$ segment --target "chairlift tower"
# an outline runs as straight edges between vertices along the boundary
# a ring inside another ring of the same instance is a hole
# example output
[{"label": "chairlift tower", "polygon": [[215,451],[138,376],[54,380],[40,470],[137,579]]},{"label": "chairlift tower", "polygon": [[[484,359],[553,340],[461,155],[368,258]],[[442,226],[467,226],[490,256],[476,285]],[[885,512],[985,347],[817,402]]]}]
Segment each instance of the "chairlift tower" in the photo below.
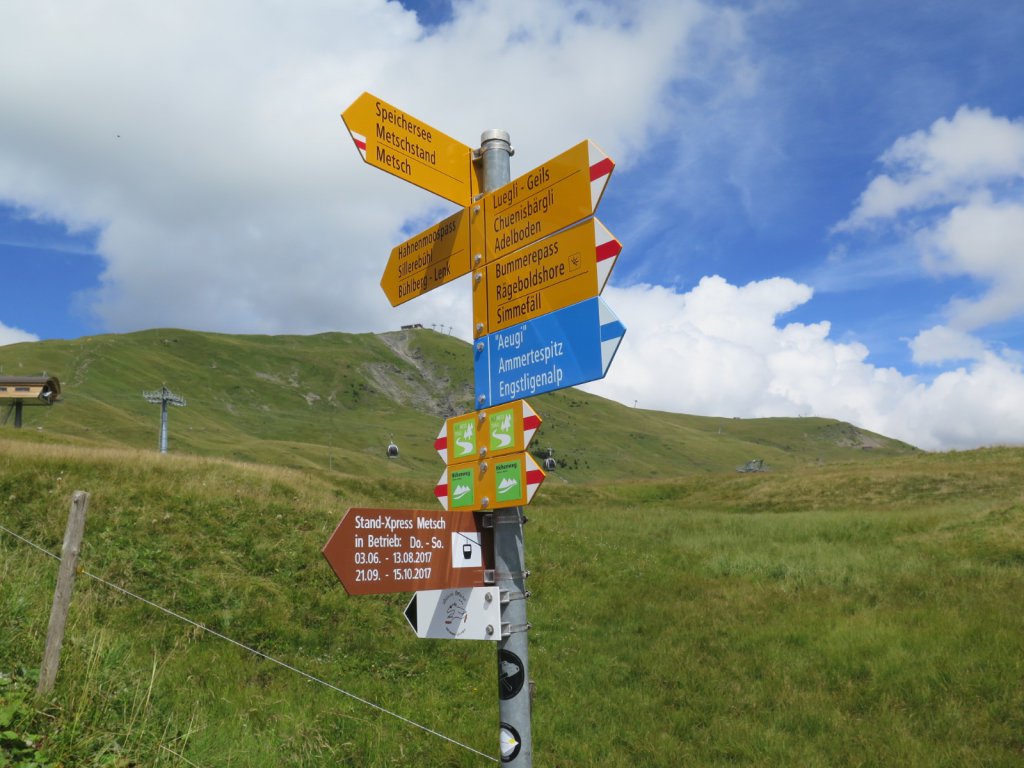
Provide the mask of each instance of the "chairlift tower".
[{"label": "chairlift tower", "polygon": [[167,411],[168,404],[181,407],[185,407],[187,404],[184,398],[174,394],[165,385],[158,391],[143,391],[143,397],[149,402],[155,404],[159,403],[161,407],[160,453],[167,453],[167,426],[168,422]]}]

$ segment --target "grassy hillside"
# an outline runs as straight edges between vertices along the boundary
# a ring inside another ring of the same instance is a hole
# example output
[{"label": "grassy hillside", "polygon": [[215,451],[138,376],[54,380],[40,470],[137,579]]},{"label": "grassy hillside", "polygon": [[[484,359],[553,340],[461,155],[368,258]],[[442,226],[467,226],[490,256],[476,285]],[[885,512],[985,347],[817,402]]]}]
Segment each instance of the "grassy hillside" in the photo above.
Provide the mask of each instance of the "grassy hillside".
[{"label": "grassy hillside", "polygon": [[[169,408],[171,450],[178,453],[221,456],[249,461],[290,466],[340,467],[349,472],[408,473],[409,462],[381,462],[390,435],[407,446],[416,433],[426,446],[438,419],[430,413],[456,396],[440,367],[455,354],[436,333],[420,334],[417,353],[425,358],[420,369],[375,335],[326,334],[306,337],[235,336],[179,331],[158,330],[135,333],[0,347],[0,366],[10,374],[43,370],[61,379],[64,399],[57,407],[26,409],[24,433],[36,432],[36,439],[110,447],[157,448],[161,407],[147,403],[141,393],[166,385],[187,400],[187,408]],[[425,449],[418,452],[420,462],[428,455]]]},{"label": "grassy hillside", "polygon": [[[55,374],[63,384],[63,401],[52,408],[25,408],[24,428],[0,427],[0,435],[33,443],[70,443],[84,446],[158,449],[160,406],[147,403],[141,394],[164,386],[187,399],[187,408],[169,408],[170,451],[179,454],[223,457],[270,465],[435,481],[443,467],[432,446],[445,417],[472,409],[471,352],[467,343],[426,329],[379,335],[324,334],[312,336],[235,336],[175,330],[159,330],[0,347],[0,371],[13,375]],[[912,447],[830,419],[730,419],[698,417],[633,409],[570,388],[530,400],[545,421],[531,448],[538,454],[551,447],[560,466],[555,482],[674,477],[693,472],[730,471],[757,457],[776,470],[826,463],[873,460],[911,453]],[[401,450],[398,460],[387,461],[384,451],[392,436]]]},{"label": "grassy hillside", "polygon": [[[1024,754],[1024,496],[1024,451],[1004,449],[938,455],[920,454],[867,464],[828,464],[765,474],[696,473],[671,481],[548,485],[531,506],[526,535],[530,578],[531,666],[537,685],[534,726],[537,766],[1018,766]],[[34,740],[49,766],[481,766],[492,761],[370,707],[89,578],[101,577],[203,625],[489,755],[496,754],[496,681],[493,644],[417,640],[401,615],[409,595],[348,598],[318,552],[347,506],[417,506],[429,498],[430,482],[278,468],[155,452],[42,445],[0,439],[0,525],[58,552],[72,489],[88,489],[92,497],[60,676],[54,696],[36,704],[28,693],[42,650],[57,563],[0,530],[0,718],[0,754]]]},{"label": "grassy hillside", "polygon": [[[429,330],[358,336],[265,337],[160,330],[0,347],[0,372],[16,375],[48,373],[61,378],[65,400],[55,407],[25,409],[25,428],[0,427],[0,595],[0,765],[91,766],[479,766],[496,753],[497,687],[493,644],[417,640],[402,615],[408,594],[348,598],[319,552],[349,506],[434,508],[432,488],[443,467],[431,445],[444,417],[469,410],[472,397],[468,345]],[[544,419],[533,448],[553,448],[560,465],[531,504],[527,529],[536,766],[1018,765],[1024,755],[1024,619],[1016,607],[1024,597],[1024,449],[932,455],[829,418],[742,420],[649,412],[568,389],[531,400]],[[58,553],[71,494],[77,488],[93,494],[61,670],[54,696],[38,701],[30,693],[43,648],[56,562],[13,534]],[[170,456],[156,453],[160,409],[140,396],[165,384],[189,403],[171,410]],[[740,474],[734,468],[757,457],[771,472]],[[383,454],[392,436],[402,451],[394,461]]]}]

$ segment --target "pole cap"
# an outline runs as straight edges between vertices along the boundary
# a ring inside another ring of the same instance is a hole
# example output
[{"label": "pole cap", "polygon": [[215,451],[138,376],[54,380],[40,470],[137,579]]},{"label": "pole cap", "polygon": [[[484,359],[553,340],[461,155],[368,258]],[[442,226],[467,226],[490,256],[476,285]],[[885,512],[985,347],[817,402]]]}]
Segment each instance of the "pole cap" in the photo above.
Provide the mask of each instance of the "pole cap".
[{"label": "pole cap", "polygon": [[489,129],[481,133],[481,144],[485,144],[489,141],[496,140],[504,141],[506,143],[510,143],[510,136],[507,130],[499,129]]},{"label": "pole cap", "polygon": [[503,129],[489,129],[482,132],[480,141],[481,145],[480,149],[481,153],[491,150],[504,150],[508,152],[510,156],[514,154],[514,150],[511,145],[509,132]]}]

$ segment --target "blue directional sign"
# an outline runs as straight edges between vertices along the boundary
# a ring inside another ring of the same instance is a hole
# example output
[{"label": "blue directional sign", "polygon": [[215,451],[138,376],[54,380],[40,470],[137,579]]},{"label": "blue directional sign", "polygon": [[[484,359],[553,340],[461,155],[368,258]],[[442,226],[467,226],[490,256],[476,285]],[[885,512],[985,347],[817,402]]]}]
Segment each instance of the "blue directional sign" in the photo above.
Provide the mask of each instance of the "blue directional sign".
[{"label": "blue directional sign", "polygon": [[479,338],[475,347],[475,383],[477,408],[484,408],[604,378],[626,329],[600,297],[595,297]]}]

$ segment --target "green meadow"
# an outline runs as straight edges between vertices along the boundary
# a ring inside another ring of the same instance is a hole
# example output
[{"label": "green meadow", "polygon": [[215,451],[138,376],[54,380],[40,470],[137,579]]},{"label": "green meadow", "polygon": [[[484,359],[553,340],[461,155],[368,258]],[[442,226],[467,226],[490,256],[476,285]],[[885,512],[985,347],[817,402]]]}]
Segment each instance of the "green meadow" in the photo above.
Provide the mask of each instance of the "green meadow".
[{"label": "green meadow", "polygon": [[[460,409],[471,396],[466,378],[438,373],[467,353],[461,342],[427,331],[384,340],[379,337],[235,337],[156,331],[142,334],[0,348],[3,371],[60,375],[66,402],[53,408],[26,409],[25,429],[0,428],[0,526],[58,554],[73,490],[91,493],[86,530],[56,688],[47,698],[34,697],[58,562],[5,531],[0,531],[0,766],[482,766],[497,756],[497,675],[493,643],[417,640],[402,617],[409,594],[348,597],[319,553],[347,507],[434,507],[432,489],[442,466],[431,446],[445,408]],[[536,766],[1019,766],[1024,759],[1024,448],[930,454],[828,419],[705,419],[633,410],[570,389],[532,401],[545,420],[538,440],[561,460],[526,511]],[[165,382],[190,403],[171,412],[171,454],[155,452],[158,410],[140,397]],[[769,472],[737,473],[735,467],[763,457]],[[403,452],[388,462],[382,449],[393,433]]]},{"label": "green meadow", "polygon": [[[0,427],[4,436],[28,442],[155,450],[159,444],[160,406],[147,403],[142,394],[165,386],[187,400],[187,407],[169,407],[169,451],[275,466],[399,479],[438,479],[443,465],[432,446],[445,418],[473,410],[472,350],[464,341],[426,329],[362,335],[331,333],[309,336],[236,336],[177,330],[159,330],[0,347],[0,375],[56,375],[62,383],[62,401],[53,407],[25,407],[23,430]],[[530,399],[544,421],[530,448],[539,456],[551,448],[560,470],[553,483],[663,478],[694,472],[730,471],[757,457],[774,470],[841,462],[877,462],[880,458],[915,453],[913,447],[835,420],[819,418],[757,419],[707,418],[630,408],[571,388]],[[381,461],[392,438],[401,450],[397,461]]]}]

